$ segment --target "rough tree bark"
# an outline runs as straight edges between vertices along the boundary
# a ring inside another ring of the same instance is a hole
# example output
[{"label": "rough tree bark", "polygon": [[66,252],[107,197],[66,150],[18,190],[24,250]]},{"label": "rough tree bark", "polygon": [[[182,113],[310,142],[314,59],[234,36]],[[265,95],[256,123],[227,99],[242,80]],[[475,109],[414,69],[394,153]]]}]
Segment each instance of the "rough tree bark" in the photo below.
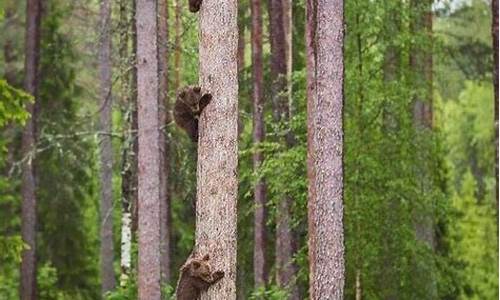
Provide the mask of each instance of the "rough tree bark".
[{"label": "rough tree bark", "polygon": [[306,19],[307,78],[308,142],[308,168],[309,188],[308,211],[309,235],[310,291],[310,299],[343,299],[345,275],[344,249],[343,206],[343,83],[344,77],[343,44],[344,33],[343,6],[343,0],[306,0]]},{"label": "rough tree bark", "polygon": [[[251,7],[252,29],[251,33],[252,47],[252,66],[253,88],[252,94],[253,102],[253,143],[258,144],[263,142],[265,137],[264,116],[263,76],[262,32],[262,25],[261,0],[251,0]],[[266,220],[265,216],[266,194],[266,184],[262,178],[256,184],[254,188],[254,251],[253,256],[254,284],[256,288],[265,286],[267,281],[266,246],[267,242],[266,235]],[[263,162],[263,155],[261,151],[256,151],[253,155],[253,166],[256,172]]]},{"label": "rough tree bark", "polygon": [[[269,11],[271,51],[271,77],[274,79],[272,84],[271,91],[273,110],[273,117],[276,122],[289,122],[289,106],[287,92],[287,43],[285,31],[283,0],[270,0],[268,8]],[[290,209],[292,200],[290,196],[285,196],[279,203],[276,223],[276,276],[278,286],[289,289],[290,295],[288,299],[299,299],[298,289],[294,282],[297,269],[293,262],[294,246],[294,238],[291,223]],[[287,134],[287,143],[291,146],[290,134]]]},{"label": "rough tree bark", "polygon": [[494,99],[494,105],[495,111],[494,115],[495,127],[495,145],[496,153],[495,168],[496,186],[495,190],[496,198],[497,231],[498,234],[499,203],[499,196],[498,192],[499,188],[499,168],[498,164],[499,158],[498,154],[499,134],[499,122],[498,118],[499,108],[499,76],[498,63],[499,65],[498,56],[499,54],[498,49],[498,45],[499,41],[498,37],[499,33],[498,28],[498,13],[499,8],[498,4],[498,0],[491,0],[492,14],[492,36],[494,61],[493,72]]},{"label": "rough tree bark", "polygon": [[36,207],[37,203],[35,194],[36,186],[35,158],[34,156],[37,137],[36,130],[37,112],[40,45],[41,0],[27,0],[25,47],[25,76],[24,87],[27,92],[34,96],[36,102],[27,105],[27,110],[32,117],[26,121],[22,136],[22,152],[24,160],[22,167],[22,172],[21,193],[22,197],[21,210],[21,217],[22,221],[21,228],[22,238],[29,248],[22,251],[20,290],[20,298],[23,300],[32,300],[37,298],[36,285],[36,226],[37,222],[36,213]]},{"label": "rough tree bark", "polygon": [[161,275],[160,266],[160,178],[161,153],[159,143],[161,131],[159,121],[158,93],[159,83],[158,79],[157,36],[157,0],[138,0],[136,13],[137,31],[137,61],[138,83],[138,106],[139,172],[138,176],[139,218],[138,230],[139,234],[138,287],[139,300],[157,300],[161,299],[160,280]]},{"label": "rough tree bark", "polygon": [[169,147],[167,139],[166,128],[168,112],[168,5],[166,0],[160,0],[158,3],[158,62],[159,89],[158,93],[159,119],[159,125],[162,129],[159,142],[161,154],[160,159],[160,229],[161,277],[162,283],[167,283],[170,279],[170,267],[171,263],[170,250],[170,201],[168,183],[168,175]]},{"label": "rough tree bark", "polygon": [[236,251],[237,233],[236,229],[237,221],[236,208],[238,181],[237,167],[238,163],[238,128],[237,124],[238,114],[238,91],[237,58],[238,31],[237,24],[237,0],[204,0],[200,12],[200,33],[199,37],[200,81],[201,87],[213,95],[213,100],[202,113],[200,121],[200,136],[198,148],[197,183],[196,226],[196,248],[199,253],[209,253],[214,263],[214,268],[225,272],[224,278],[202,295],[201,299],[223,299],[227,300],[236,299]]},{"label": "rough tree bark", "polygon": [[109,0],[102,0],[100,5],[100,27],[99,63],[100,79],[100,117],[99,121],[100,140],[99,144],[100,148],[100,191],[101,195],[100,210],[101,225],[100,230],[100,259],[101,287],[103,295],[114,288],[115,284],[115,276],[113,266],[113,196],[112,183],[113,161],[113,154],[111,138],[112,123],[111,66],[111,6]]}]

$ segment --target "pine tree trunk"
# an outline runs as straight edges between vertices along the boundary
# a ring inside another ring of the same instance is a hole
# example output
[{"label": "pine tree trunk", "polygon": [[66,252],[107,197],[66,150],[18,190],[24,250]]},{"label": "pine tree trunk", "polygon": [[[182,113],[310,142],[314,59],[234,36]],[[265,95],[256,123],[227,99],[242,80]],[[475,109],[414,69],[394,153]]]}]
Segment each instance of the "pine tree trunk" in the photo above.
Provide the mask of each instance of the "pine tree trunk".
[{"label": "pine tree trunk", "polygon": [[[432,55],[432,48],[429,44],[413,43],[410,49],[410,67],[412,71],[414,84],[420,92],[416,95],[413,105],[413,112],[414,126],[420,138],[426,138],[426,135],[430,135],[433,127],[433,108],[432,87],[433,83],[432,70],[433,66]],[[432,0],[421,1],[410,0],[410,29],[414,35],[426,35],[426,40],[432,42]],[[434,217],[432,207],[435,205],[429,202],[424,204],[430,209],[424,213],[415,209],[414,216],[416,238],[421,242],[427,244],[431,251],[435,251]],[[424,289],[428,299],[435,299],[437,296],[437,286],[433,260],[427,260],[425,267],[415,262],[415,278],[423,281]],[[433,170],[422,164],[417,167],[415,176],[419,179],[420,193],[423,197],[424,201],[432,200],[433,178]],[[426,151],[430,150],[423,148],[417,150],[418,159],[422,161],[426,160]]]},{"label": "pine tree trunk", "polygon": [[499,56],[498,47],[499,40],[498,38],[499,34],[498,27],[498,15],[499,11],[498,0],[491,0],[492,10],[492,36],[494,61],[493,72],[494,99],[495,117],[494,122],[495,120],[495,145],[496,153],[495,168],[496,186],[495,190],[496,198],[497,231],[498,234],[499,203],[499,196],[498,192],[499,188],[499,170],[498,161],[499,163],[498,149],[499,139],[498,141],[499,133],[499,122],[498,118],[499,108],[499,76],[498,63],[499,65],[498,56]]},{"label": "pine tree trunk", "polygon": [[100,40],[99,53],[100,75],[100,96],[101,100],[99,129],[100,133],[100,160],[101,164],[100,169],[101,176],[100,183],[101,198],[100,211],[101,220],[100,237],[101,242],[100,251],[101,288],[103,295],[114,288],[115,282],[113,263],[113,194],[112,187],[113,153],[111,140],[112,122],[111,116],[112,112],[111,77],[111,6],[109,0],[102,0],[100,10]]},{"label": "pine tree trunk", "polygon": [[150,0],[138,0],[136,16],[137,26],[137,61],[138,83],[138,108],[139,168],[138,181],[139,222],[138,226],[139,238],[138,281],[138,294],[140,300],[157,300],[161,299],[160,280],[161,275],[160,260],[160,212],[161,208],[160,199],[160,174],[161,160],[160,133],[158,95],[159,86],[157,49],[157,12],[156,1]]},{"label": "pine tree trunk", "polygon": [[20,295],[21,300],[30,300],[37,299],[36,284],[36,228],[37,224],[36,207],[37,203],[36,198],[36,191],[35,150],[37,137],[36,124],[37,118],[38,88],[40,48],[41,0],[28,0],[26,8],[27,10],[26,16],[25,73],[25,78],[24,87],[27,92],[34,96],[36,102],[27,105],[27,110],[32,117],[26,121],[22,136],[22,152],[24,160],[22,167],[22,172],[21,193],[22,197],[21,210],[21,217],[22,221],[21,228],[22,238],[29,248],[22,251]]},{"label": "pine tree trunk", "polygon": [[238,0],[238,26],[239,30],[238,41],[238,72],[240,76],[245,64],[245,48],[246,44],[245,39],[245,26],[246,10],[246,6],[247,5],[243,4],[243,0]]},{"label": "pine tree trunk", "polygon": [[158,58],[159,64],[158,68],[159,82],[158,100],[159,110],[159,125],[162,129],[159,142],[161,154],[160,161],[161,162],[160,169],[160,233],[161,273],[162,283],[168,283],[170,279],[170,266],[171,262],[170,251],[170,201],[168,185],[168,175],[169,147],[167,139],[166,129],[168,110],[168,6],[166,0],[160,0],[158,3]]},{"label": "pine tree trunk", "polygon": [[133,145],[132,167],[135,171],[132,178],[132,188],[131,186],[132,196],[131,210],[132,218],[132,229],[133,235],[137,232],[138,226],[138,153],[139,149],[138,142],[138,89],[137,66],[137,22],[136,18],[137,4],[137,0],[132,0],[131,21],[132,56],[131,82],[130,87],[132,111],[131,112],[131,130],[133,134]]},{"label": "pine tree trunk", "polygon": [[286,51],[286,57],[287,77],[286,75],[287,85],[288,103],[290,118],[292,115],[293,110],[292,95],[292,83],[293,61],[293,6],[292,0],[283,0],[283,17],[284,29],[286,44],[285,53]]},{"label": "pine tree trunk", "polygon": [[344,249],[343,206],[343,89],[344,73],[343,50],[344,27],[343,10],[343,0],[306,0],[306,24],[307,74],[308,146],[308,167],[309,189],[308,210],[309,238],[310,288],[310,299],[343,299],[345,275]]},{"label": "pine tree trunk", "polygon": [[[268,8],[269,10],[271,50],[271,76],[273,80],[271,91],[273,110],[273,117],[276,122],[289,122],[289,109],[288,96],[286,96],[287,80],[287,43],[285,31],[283,0],[270,0]],[[291,226],[290,207],[293,199],[286,195],[279,203],[276,222],[276,276],[278,286],[284,288],[289,289],[289,299],[299,299],[298,288],[294,282],[296,271],[296,267],[293,262],[294,246],[294,238]],[[287,136],[287,142],[289,142],[288,135]]]},{"label": "pine tree trunk", "polygon": [[[252,60],[253,92],[252,96],[253,100],[253,143],[258,144],[263,142],[265,137],[264,116],[263,79],[262,29],[262,23],[261,0],[251,0],[252,28],[251,34],[252,42]],[[262,178],[256,184],[254,188],[254,205],[255,209],[254,222],[254,251],[253,258],[254,280],[255,288],[264,287],[267,281],[266,245],[267,243],[266,234],[266,214],[265,210],[266,200],[266,184]],[[260,151],[256,151],[253,155],[253,165],[254,171],[257,171],[263,162],[263,155]]]},{"label": "pine tree trunk", "polygon": [[202,294],[201,299],[222,299],[227,300],[236,299],[236,270],[237,214],[236,207],[238,183],[238,136],[238,98],[237,49],[238,38],[237,17],[237,0],[204,0],[199,14],[200,26],[200,51],[199,55],[200,63],[200,83],[202,88],[213,95],[213,99],[201,115],[200,124],[200,136],[198,148],[196,222],[196,249],[200,254],[208,253],[213,260],[214,268],[225,272],[225,277],[206,292]]}]

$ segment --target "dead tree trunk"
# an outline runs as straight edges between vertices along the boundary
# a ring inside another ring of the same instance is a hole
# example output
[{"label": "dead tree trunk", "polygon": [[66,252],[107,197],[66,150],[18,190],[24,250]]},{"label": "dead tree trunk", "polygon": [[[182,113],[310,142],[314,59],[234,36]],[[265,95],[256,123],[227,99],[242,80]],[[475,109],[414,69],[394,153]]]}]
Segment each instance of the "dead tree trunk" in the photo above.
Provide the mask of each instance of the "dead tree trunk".
[{"label": "dead tree trunk", "polygon": [[343,83],[344,77],[343,44],[344,33],[343,6],[343,0],[306,0],[306,35],[307,65],[308,155],[309,200],[308,204],[309,240],[310,285],[310,299],[343,299],[343,294],[345,277],[343,211]]},{"label": "dead tree trunk", "polygon": [[100,39],[99,54],[100,76],[100,120],[99,124],[100,138],[100,187],[101,196],[100,213],[101,220],[100,237],[101,242],[100,253],[101,287],[103,295],[114,288],[115,284],[115,276],[113,266],[113,192],[112,188],[113,154],[111,139],[112,124],[111,65],[111,6],[109,0],[102,0],[100,10]]},{"label": "dead tree trunk", "polygon": [[159,64],[158,68],[159,84],[158,98],[159,114],[159,126],[162,128],[159,142],[161,154],[160,160],[160,231],[161,275],[162,283],[167,283],[170,279],[170,266],[171,262],[170,251],[170,201],[168,183],[168,175],[169,147],[167,139],[166,128],[168,112],[168,5],[166,0],[160,0],[158,3],[158,60]]},{"label": "dead tree trunk", "polygon": [[157,12],[156,1],[148,0],[138,0],[136,16],[137,28],[137,61],[138,83],[138,110],[139,166],[138,183],[139,221],[138,227],[139,237],[138,282],[138,294],[140,300],[157,300],[161,299],[160,279],[161,275],[160,260],[160,212],[161,208],[160,199],[160,179],[161,151],[159,143],[161,131],[159,121],[158,93],[159,87],[158,74],[157,29]]},{"label": "dead tree trunk", "polygon": [[237,56],[238,35],[237,20],[237,0],[204,0],[200,12],[200,48],[199,52],[200,66],[200,86],[213,95],[213,100],[202,113],[200,121],[200,136],[198,149],[196,223],[196,250],[201,253],[209,253],[214,261],[214,268],[225,271],[225,277],[202,295],[201,299],[223,299],[227,300],[236,299],[236,261],[237,221],[236,208],[238,181],[238,128],[237,124],[238,114],[238,91]]},{"label": "dead tree trunk", "polygon": [[[262,42],[262,25],[261,0],[251,0],[252,29],[251,33],[252,45],[252,51],[253,101],[253,143],[258,144],[263,142],[265,137],[264,124],[264,107],[263,84],[263,65]],[[255,209],[254,218],[254,251],[253,255],[254,283],[256,288],[265,286],[267,281],[266,246],[267,242],[266,235],[266,220],[265,216],[266,194],[266,184],[262,178],[256,184],[254,188],[254,205]],[[254,171],[257,171],[263,162],[263,155],[260,151],[256,151],[253,155],[253,165]]]},{"label": "dead tree trunk", "polygon": [[35,103],[27,104],[27,110],[32,117],[26,121],[22,136],[22,152],[24,160],[22,167],[21,196],[22,194],[21,215],[22,222],[21,227],[22,239],[28,245],[29,249],[23,250],[22,255],[21,270],[20,295],[21,300],[32,300],[37,298],[36,285],[36,226],[37,222],[36,213],[36,175],[34,163],[35,163],[35,149],[37,137],[36,131],[38,92],[39,63],[40,51],[40,33],[41,11],[41,0],[27,0],[25,47],[25,77],[24,86],[26,91],[35,97]]}]

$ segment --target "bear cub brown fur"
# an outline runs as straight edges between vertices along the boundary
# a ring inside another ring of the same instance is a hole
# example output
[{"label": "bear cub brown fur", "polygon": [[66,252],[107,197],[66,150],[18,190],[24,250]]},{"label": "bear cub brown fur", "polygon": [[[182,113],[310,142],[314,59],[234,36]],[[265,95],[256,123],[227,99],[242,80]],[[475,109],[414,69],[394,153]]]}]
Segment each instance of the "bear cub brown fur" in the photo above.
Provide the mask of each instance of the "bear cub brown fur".
[{"label": "bear cub brown fur", "polygon": [[189,0],[189,8],[190,12],[191,12],[195,13],[199,11],[201,6],[202,0]]},{"label": "bear cub brown fur", "polygon": [[202,112],[212,99],[212,95],[208,93],[202,94],[201,91],[201,87],[197,86],[187,86],[178,93],[174,108],[174,119],[178,126],[184,129],[191,138],[193,142],[197,143],[198,139],[198,126],[199,118]]},{"label": "bear cub brown fur", "polygon": [[216,271],[212,272],[212,268],[209,255],[207,254],[202,259],[196,258],[192,254],[181,268],[180,271],[179,281],[178,281],[175,295],[177,300],[193,300],[198,299],[202,291],[206,291],[212,285],[221,280],[224,276],[224,271]]}]

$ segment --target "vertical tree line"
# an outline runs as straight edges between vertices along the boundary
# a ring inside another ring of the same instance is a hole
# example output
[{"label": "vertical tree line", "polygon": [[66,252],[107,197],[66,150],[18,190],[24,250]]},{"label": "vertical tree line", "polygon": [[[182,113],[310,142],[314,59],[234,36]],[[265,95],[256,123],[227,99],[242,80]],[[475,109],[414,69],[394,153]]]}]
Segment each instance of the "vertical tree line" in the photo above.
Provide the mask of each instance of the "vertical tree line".
[{"label": "vertical tree line", "polygon": [[310,285],[310,298],[315,299],[343,299],[345,281],[343,207],[343,92],[344,73],[343,52],[344,26],[344,5],[342,0],[323,0],[315,1],[311,0],[306,3],[307,20],[306,25],[307,73],[308,170],[309,186],[308,202]]},{"label": "vertical tree line", "polygon": [[36,275],[37,262],[36,261],[36,239],[37,217],[36,178],[35,159],[37,136],[38,84],[40,56],[41,25],[41,19],[42,3],[38,0],[29,0],[26,6],[25,63],[25,70],[24,87],[27,92],[34,96],[35,103],[28,104],[27,111],[31,116],[26,123],[22,136],[22,148],[23,160],[21,189],[22,199],[22,205],[21,212],[22,224],[21,231],[23,240],[29,247],[22,252],[20,299],[27,300],[36,299],[37,290]]},{"label": "vertical tree line", "polygon": [[206,293],[202,295],[202,299],[236,299],[236,229],[237,221],[236,202],[238,183],[238,74],[237,58],[238,38],[237,15],[237,0],[205,0],[199,13],[199,82],[202,87],[212,94],[214,100],[204,111],[200,118],[197,166],[196,232],[196,248],[199,253],[209,253],[214,263],[213,268],[226,272],[224,278]]}]

